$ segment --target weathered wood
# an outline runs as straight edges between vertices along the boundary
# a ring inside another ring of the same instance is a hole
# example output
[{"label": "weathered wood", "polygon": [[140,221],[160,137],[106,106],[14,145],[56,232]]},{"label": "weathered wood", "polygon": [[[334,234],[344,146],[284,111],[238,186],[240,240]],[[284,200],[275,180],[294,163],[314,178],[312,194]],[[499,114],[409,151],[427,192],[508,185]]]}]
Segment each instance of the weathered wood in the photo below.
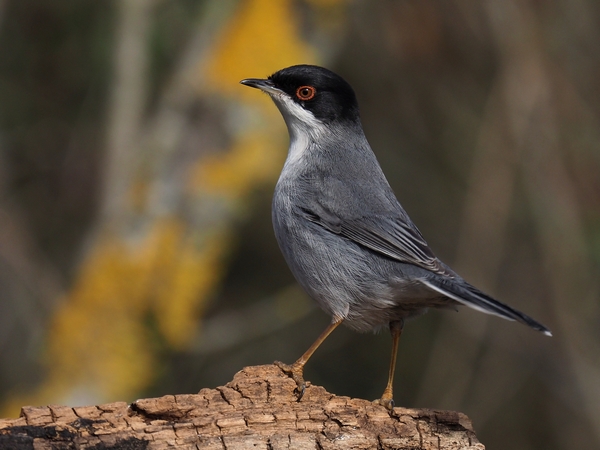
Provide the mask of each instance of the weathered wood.
[{"label": "weathered wood", "polygon": [[319,386],[308,386],[302,400],[298,403],[294,394],[295,383],[273,365],[246,367],[236,374],[231,382],[214,389],[203,389],[197,394],[175,395],[139,400],[129,405],[124,402],[84,407],[51,406],[43,407],[23,407],[20,418],[0,420],[0,449],[164,449],[168,448],[220,450],[339,449],[484,450],[484,446],[478,442],[469,419],[463,413],[437,410],[395,408],[391,414],[382,407],[369,401],[335,396]]}]

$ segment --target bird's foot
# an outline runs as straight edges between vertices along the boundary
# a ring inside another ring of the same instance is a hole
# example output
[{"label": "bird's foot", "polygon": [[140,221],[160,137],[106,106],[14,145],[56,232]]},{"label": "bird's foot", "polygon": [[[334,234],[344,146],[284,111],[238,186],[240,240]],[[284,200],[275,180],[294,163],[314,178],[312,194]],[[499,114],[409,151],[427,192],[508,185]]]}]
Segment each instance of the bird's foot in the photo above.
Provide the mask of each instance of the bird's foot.
[{"label": "bird's foot", "polygon": [[392,411],[394,407],[394,402],[393,398],[387,398],[383,397],[381,398],[372,402],[374,403],[383,406],[389,411]]},{"label": "bird's foot", "polygon": [[279,361],[275,361],[274,364],[281,369],[284,373],[292,378],[296,383],[297,387],[294,392],[295,392],[297,396],[297,400],[300,401],[304,394],[306,387],[306,383],[303,377],[303,365],[296,363],[290,365],[283,363]]},{"label": "bird's foot", "polygon": [[383,393],[381,398],[379,399],[374,401],[374,403],[378,404],[385,407],[388,411],[392,411],[394,407],[393,392],[392,387],[390,382],[386,388]]}]

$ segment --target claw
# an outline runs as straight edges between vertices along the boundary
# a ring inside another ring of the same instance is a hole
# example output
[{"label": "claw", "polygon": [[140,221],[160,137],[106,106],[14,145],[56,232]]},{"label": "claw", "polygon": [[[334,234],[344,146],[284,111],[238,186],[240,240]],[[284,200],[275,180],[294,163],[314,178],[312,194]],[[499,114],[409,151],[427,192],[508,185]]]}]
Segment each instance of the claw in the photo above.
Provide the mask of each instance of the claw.
[{"label": "claw", "polygon": [[305,393],[306,383],[303,377],[303,368],[314,352],[330,333],[342,323],[342,319],[337,318],[331,323],[330,323],[317,339],[297,361],[291,365],[288,365],[275,360],[274,364],[295,381],[297,386],[295,392],[297,396],[297,400],[300,401]]},{"label": "claw", "polygon": [[392,411],[395,405],[393,398],[387,398],[383,397],[375,401],[372,403],[378,404],[385,407],[388,411]]},{"label": "claw", "polygon": [[275,361],[274,364],[281,369],[284,373],[292,378],[295,382],[297,386],[294,392],[297,396],[297,401],[301,400],[305,392],[306,387],[306,383],[303,377],[303,367],[299,365],[295,364],[290,365],[283,363],[279,361]]}]

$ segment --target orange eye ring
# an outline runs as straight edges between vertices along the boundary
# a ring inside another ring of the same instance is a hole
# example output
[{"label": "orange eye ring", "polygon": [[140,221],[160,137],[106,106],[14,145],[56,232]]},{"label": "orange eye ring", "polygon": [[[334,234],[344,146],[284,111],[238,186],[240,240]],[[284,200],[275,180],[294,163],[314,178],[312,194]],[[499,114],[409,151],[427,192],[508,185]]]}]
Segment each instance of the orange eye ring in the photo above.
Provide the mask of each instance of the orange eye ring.
[{"label": "orange eye ring", "polygon": [[296,97],[301,100],[303,101],[307,101],[313,99],[316,94],[316,90],[314,87],[310,86],[301,86],[297,89],[296,93]]}]

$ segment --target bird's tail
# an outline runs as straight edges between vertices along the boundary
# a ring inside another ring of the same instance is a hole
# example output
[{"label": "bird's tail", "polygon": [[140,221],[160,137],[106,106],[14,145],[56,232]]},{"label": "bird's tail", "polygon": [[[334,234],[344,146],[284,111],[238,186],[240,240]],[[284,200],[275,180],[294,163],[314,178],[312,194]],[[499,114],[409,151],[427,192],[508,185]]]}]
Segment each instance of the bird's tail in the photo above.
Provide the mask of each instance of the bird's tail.
[{"label": "bird's tail", "polygon": [[437,278],[429,277],[419,280],[424,284],[430,288],[464,305],[484,313],[496,315],[508,320],[515,320],[543,333],[548,336],[552,336],[551,331],[546,327],[525,314],[494,299],[466,282],[462,280]]}]

